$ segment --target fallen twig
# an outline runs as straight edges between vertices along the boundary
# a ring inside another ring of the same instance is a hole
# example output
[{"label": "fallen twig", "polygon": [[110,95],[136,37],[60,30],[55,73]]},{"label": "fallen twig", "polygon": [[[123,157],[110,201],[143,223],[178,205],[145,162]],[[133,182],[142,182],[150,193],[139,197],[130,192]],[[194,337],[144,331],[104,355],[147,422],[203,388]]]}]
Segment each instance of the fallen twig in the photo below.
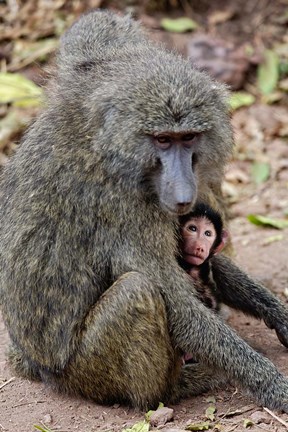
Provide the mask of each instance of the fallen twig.
[{"label": "fallen twig", "polygon": [[15,377],[10,378],[8,381],[7,381],[3,383],[0,387],[0,390],[10,383],[15,380]]},{"label": "fallen twig", "polygon": [[245,413],[254,409],[255,407],[255,405],[250,404],[252,405],[247,405],[239,409],[233,411],[229,411],[230,409],[230,408],[224,413],[219,413],[219,418],[225,418],[230,417],[237,416],[241,414]]},{"label": "fallen twig", "polygon": [[274,418],[288,429],[288,423],[283,420],[280,418],[270,410],[268,408],[264,407],[263,409]]},{"label": "fallen twig", "polygon": [[238,424],[234,424],[233,426],[228,428],[229,429],[224,429],[224,432],[233,432],[238,426]]},{"label": "fallen twig", "polygon": [[27,405],[36,404],[44,403],[47,401],[45,400],[38,400],[27,402],[20,402],[24,399],[22,397],[19,402],[18,403],[18,404],[12,406],[12,408],[14,408]]}]

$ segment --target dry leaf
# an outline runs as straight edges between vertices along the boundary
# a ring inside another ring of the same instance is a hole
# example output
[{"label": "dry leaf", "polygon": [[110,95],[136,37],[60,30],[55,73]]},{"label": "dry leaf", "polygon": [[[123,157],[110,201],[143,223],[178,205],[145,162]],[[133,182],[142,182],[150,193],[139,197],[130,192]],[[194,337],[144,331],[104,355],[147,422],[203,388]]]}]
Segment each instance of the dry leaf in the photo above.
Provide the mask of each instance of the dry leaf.
[{"label": "dry leaf", "polygon": [[235,10],[231,9],[226,9],[228,10],[220,10],[216,11],[209,15],[208,20],[209,25],[213,25],[222,23],[227,21],[231,19],[235,14]]}]

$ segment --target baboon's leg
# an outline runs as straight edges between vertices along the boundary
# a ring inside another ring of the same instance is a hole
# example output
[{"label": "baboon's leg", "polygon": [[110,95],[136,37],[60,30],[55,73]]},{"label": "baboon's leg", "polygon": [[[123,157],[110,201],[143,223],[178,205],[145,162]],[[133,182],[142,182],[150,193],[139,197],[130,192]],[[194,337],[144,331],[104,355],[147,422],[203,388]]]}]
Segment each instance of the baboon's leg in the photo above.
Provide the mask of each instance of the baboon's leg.
[{"label": "baboon's leg", "polygon": [[288,311],[284,304],[272,293],[258,282],[252,279],[226,256],[220,254],[212,257],[211,261],[213,270],[213,275],[217,288],[217,294],[222,302],[234,308],[242,311],[247,314],[259,319],[263,319],[265,323],[269,328],[274,329],[281,343],[288,348],[288,327],[286,323],[288,322]]},{"label": "baboon's leg", "polygon": [[124,403],[144,409],[157,406],[161,402],[176,402],[182,397],[188,397],[206,391],[219,385],[219,376],[204,365],[194,364],[183,366],[180,352],[172,347],[170,338],[164,301],[158,290],[140,273],[132,272],[124,275],[105,292],[86,317],[75,354],[65,369],[57,373],[44,369],[39,370],[17,349],[12,347],[10,358],[14,366],[21,375],[31,379],[41,378],[59,390],[79,394],[92,399],[99,403]]},{"label": "baboon's leg", "polygon": [[169,338],[165,306],[161,295],[144,276],[135,272],[131,272],[124,275],[105,292],[100,299],[90,311],[85,320],[83,333],[79,335],[79,345],[74,357],[64,371],[55,376],[44,372],[43,379],[52,382],[61,390],[79,393],[100,403],[109,403],[122,402],[145,409],[152,406],[157,406],[160,401],[164,402],[169,400],[171,391],[180,373],[181,363],[181,358],[173,349]]},{"label": "baboon's leg", "polygon": [[25,356],[21,350],[17,348],[14,344],[11,344],[8,351],[8,359],[12,367],[16,373],[18,375],[31,380],[42,380],[39,372],[38,366],[34,365],[32,361]]},{"label": "baboon's leg", "polygon": [[210,390],[217,388],[227,383],[227,379],[221,371],[217,371],[209,366],[201,363],[194,363],[185,365],[181,368],[181,372],[180,377],[174,389],[171,401],[175,402],[181,398],[186,398],[198,395]]}]

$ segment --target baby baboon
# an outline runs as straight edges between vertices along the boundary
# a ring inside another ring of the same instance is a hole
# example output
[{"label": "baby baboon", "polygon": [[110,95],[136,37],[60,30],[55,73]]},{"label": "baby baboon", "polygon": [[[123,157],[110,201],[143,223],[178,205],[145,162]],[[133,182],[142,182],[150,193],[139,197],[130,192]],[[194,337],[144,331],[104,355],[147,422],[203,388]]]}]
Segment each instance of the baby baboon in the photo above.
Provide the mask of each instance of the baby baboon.
[{"label": "baby baboon", "polygon": [[[149,42],[134,20],[105,12],[95,11],[82,17],[62,38],[58,60],[58,73],[51,85],[45,110],[27,133],[22,145],[5,170],[1,191],[0,236],[0,289],[3,314],[11,339],[10,358],[21,375],[44,380],[60,390],[81,394],[100,403],[127,403],[144,409],[155,405],[198,393],[217,385],[223,374],[249,391],[260,404],[288,411],[288,381],[271,362],[253,350],[210,310],[196,298],[192,280],[179,265],[176,258],[177,248],[178,217],[190,211],[197,197],[215,207],[225,164],[231,154],[233,145],[225,88],[191,67],[188,61]],[[288,311],[272,294],[252,281],[226,258],[217,255],[211,259],[215,281],[221,288],[223,301],[266,321],[269,326],[275,328],[282,342],[288,346]],[[181,367],[181,352],[191,352],[198,363]]]},{"label": "baby baboon", "polygon": [[180,226],[180,236],[179,255],[178,260],[181,267],[193,278],[195,282],[200,281],[200,284],[195,284],[198,296],[205,305],[217,311],[220,309],[220,298],[217,287],[213,278],[213,273],[210,258],[217,253],[221,252],[227,242],[228,236],[228,232],[223,227],[223,223],[221,215],[207,204],[198,202],[188,214],[184,215],[179,218]]}]

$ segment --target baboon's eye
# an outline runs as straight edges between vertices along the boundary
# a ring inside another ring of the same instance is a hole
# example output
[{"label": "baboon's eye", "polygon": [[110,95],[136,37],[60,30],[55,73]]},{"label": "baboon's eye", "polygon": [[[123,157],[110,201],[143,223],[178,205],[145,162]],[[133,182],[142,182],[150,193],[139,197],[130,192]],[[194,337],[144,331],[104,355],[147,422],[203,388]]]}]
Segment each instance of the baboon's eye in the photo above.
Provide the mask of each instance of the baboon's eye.
[{"label": "baboon's eye", "polygon": [[162,144],[168,143],[172,142],[171,141],[170,137],[166,136],[157,136],[156,138],[158,142]]},{"label": "baboon's eye", "polygon": [[196,136],[196,134],[192,133],[187,134],[183,135],[182,140],[185,141],[192,141]]},{"label": "baboon's eye", "polygon": [[186,228],[190,231],[195,232],[197,231],[197,227],[195,225],[191,224]]},{"label": "baboon's eye", "polygon": [[205,233],[206,236],[208,237],[212,236],[212,232],[210,230],[206,230]]},{"label": "baboon's eye", "polygon": [[159,135],[154,137],[156,146],[160,149],[165,150],[170,148],[172,144],[172,140],[170,136],[164,135]]}]

